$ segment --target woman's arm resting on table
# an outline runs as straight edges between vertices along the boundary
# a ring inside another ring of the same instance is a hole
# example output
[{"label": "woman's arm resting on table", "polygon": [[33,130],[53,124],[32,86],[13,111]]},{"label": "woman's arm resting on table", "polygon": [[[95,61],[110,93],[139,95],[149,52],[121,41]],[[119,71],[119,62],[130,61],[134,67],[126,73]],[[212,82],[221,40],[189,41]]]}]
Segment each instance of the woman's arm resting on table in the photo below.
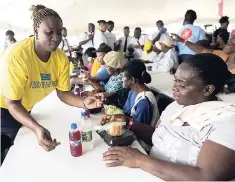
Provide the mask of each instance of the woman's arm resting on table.
[{"label": "woman's arm resting on table", "polygon": [[115,147],[108,150],[103,156],[104,161],[114,160],[118,161],[111,163],[105,165],[112,167],[122,165],[129,167],[133,167],[140,168],[164,180],[171,181],[179,181],[183,180],[190,181],[204,180],[202,181],[227,180],[232,180],[235,176],[235,151],[214,142],[207,140],[203,145],[199,154],[197,161],[196,167],[177,164],[152,158],[148,156],[143,154],[135,149],[133,149],[126,147]]},{"label": "woman's arm resting on table", "polygon": [[14,117],[14,119],[21,123],[23,125],[27,127],[34,132],[37,136],[39,144],[40,145],[47,151],[53,150],[59,143],[55,141],[57,140],[52,140],[50,133],[50,132],[43,127],[38,124],[37,122],[29,113],[24,107],[21,103],[21,100],[12,100],[5,98],[6,103],[9,111],[12,116]]},{"label": "woman's arm resting on table", "polygon": [[137,122],[134,121],[130,129],[130,130],[134,132],[137,137],[141,139],[145,142],[150,145],[152,145],[152,136],[155,130],[155,128],[149,125],[144,124]]}]

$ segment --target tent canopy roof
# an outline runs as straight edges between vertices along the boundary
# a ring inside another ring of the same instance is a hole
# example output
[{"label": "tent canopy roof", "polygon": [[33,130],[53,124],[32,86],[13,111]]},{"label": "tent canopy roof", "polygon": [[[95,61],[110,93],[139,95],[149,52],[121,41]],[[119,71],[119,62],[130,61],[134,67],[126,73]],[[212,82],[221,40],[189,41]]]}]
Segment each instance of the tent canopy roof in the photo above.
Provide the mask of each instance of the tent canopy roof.
[{"label": "tent canopy roof", "polygon": [[[166,24],[175,23],[182,23],[186,10],[191,9],[196,10],[198,17],[197,23],[214,23],[218,21],[218,0],[143,0],[88,0],[68,0],[64,1],[60,0],[7,0],[1,2],[0,9],[0,25],[1,29],[11,29],[23,32],[32,33],[32,26],[31,13],[29,9],[31,5],[42,4],[57,11],[63,20],[65,26],[68,30],[70,34],[76,34],[79,32],[86,31],[88,22],[92,22],[96,24],[99,19],[111,20],[115,22],[115,27],[119,29],[127,25],[133,28],[137,26],[144,27],[151,27],[155,26],[155,22],[161,18]],[[235,4],[234,0],[224,0],[224,14],[230,17],[230,21],[235,19],[235,15],[233,11],[235,8]]]}]

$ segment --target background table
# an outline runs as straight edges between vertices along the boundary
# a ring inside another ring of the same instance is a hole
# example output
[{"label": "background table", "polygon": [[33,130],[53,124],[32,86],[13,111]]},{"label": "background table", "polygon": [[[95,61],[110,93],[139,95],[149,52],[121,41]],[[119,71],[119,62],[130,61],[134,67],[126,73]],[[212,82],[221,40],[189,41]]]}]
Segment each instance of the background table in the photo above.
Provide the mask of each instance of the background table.
[{"label": "background table", "polygon": [[[62,143],[61,145],[51,152],[47,152],[39,146],[35,135],[29,129],[22,127],[17,135],[14,146],[10,148],[9,152],[0,170],[0,181],[5,182],[14,182],[27,181],[31,182],[38,181],[54,181],[63,181],[67,182],[72,181],[106,181],[110,182],[117,181],[133,181],[138,180],[151,182],[152,181],[163,181],[140,169],[132,169],[124,167],[107,168],[102,160],[102,154],[109,148],[99,136],[96,132],[93,132],[94,142],[94,150],[84,153],[81,157],[75,158],[71,156],[70,152],[68,135],[71,123],[75,122],[79,123],[80,117],[80,109],[66,105],[60,101],[56,95],[55,91],[46,98],[35,106],[32,112],[33,117],[41,124],[51,132],[52,136]],[[103,115],[99,114],[97,115],[92,115],[91,118],[93,125],[97,125],[99,118]],[[132,146],[139,149],[144,152],[139,143],[135,141]]]}]

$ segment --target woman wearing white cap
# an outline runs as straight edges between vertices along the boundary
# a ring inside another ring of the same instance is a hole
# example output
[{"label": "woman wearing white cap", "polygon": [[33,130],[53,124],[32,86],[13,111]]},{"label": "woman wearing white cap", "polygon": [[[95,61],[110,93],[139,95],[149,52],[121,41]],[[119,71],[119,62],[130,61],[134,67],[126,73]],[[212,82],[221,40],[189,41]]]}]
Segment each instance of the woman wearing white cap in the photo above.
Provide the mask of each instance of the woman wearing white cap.
[{"label": "woman wearing white cap", "polygon": [[177,54],[174,48],[174,43],[172,38],[170,37],[166,38],[168,39],[163,40],[160,42],[156,42],[155,45],[156,47],[162,51],[162,52],[153,59],[153,64],[152,66],[148,66],[148,70],[150,71],[157,72],[167,72],[174,68],[178,66],[178,59]]},{"label": "woman wearing white cap", "polygon": [[[111,76],[108,81],[104,86],[99,85],[95,85],[98,91],[104,92],[103,94],[105,98],[109,97],[121,90],[123,89],[122,82],[122,78],[123,76],[121,72],[121,68],[124,66],[125,62],[125,58],[123,54],[118,52],[112,51],[108,53],[107,53],[103,59],[105,63],[107,71]],[[90,96],[94,94],[94,92],[83,92],[82,96]]]}]

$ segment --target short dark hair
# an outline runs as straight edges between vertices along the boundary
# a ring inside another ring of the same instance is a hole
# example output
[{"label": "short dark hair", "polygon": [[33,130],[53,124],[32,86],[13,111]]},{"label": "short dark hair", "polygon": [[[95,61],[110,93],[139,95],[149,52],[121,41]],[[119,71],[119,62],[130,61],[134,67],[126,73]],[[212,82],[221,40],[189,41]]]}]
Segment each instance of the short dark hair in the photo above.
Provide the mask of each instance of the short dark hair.
[{"label": "short dark hair", "polygon": [[100,20],[96,23],[101,24],[106,24],[108,23],[104,20]]},{"label": "short dark hair", "polygon": [[222,16],[219,21],[220,24],[225,23],[229,23],[229,17],[227,16]]},{"label": "short dark hair", "polygon": [[122,72],[126,71],[127,75],[128,78],[132,77],[136,79],[139,84],[143,84],[145,83],[147,84],[151,82],[151,78],[150,74],[146,71],[146,67],[144,63],[140,60],[138,59],[134,59],[129,61],[123,66],[122,71]]},{"label": "short dark hair", "polygon": [[85,51],[85,55],[86,53],[88,57],[96,58],[96,52],[95,51],[96,49],[92,47],[89,48]]},{"label": "short dark hair", "polygon": [[94,23],[88,23],[88,25],[91,25],[95,27]]},{"label": "short dark hair", "polygon": [[157,24],[161,24],[161,26],[164,26],[164,24],[162,20],[159,20],[155,23]]},{"label": "short dark hair", "polygon": [[125,31],[125,29],[129,30],[131,29],[127,26],[125,26],[124,29]]},{"label": "short dark hair", "polygon": [[11,30],[7,30],[5,34],[7,36],[13,36],[14,38],[15,33]]},{"label": "short dark hair", "polygon": [[141,28],[140,27],[136,27],[135,30],[136,32],[137,30],[141,31]]},{"label": "short dark hair", "polygon": [[63,30],[67,30],[67,28],[65,27],[63,27]]},{"label": "short dark hair", "polygon": [[189,56],[187,60],[183,62],[187,64],[197,73],[197,77],[202,81],[204,85],[214,85],[215,89],[211,96],[211,97],[215,99],[217,94],[218,94],[224,91],[224,88],[225,84],[230,83],[231,78],[232,78],[227,66],[225,62],[219,57],[213,54],[206,53],[204,54],[200,54]]},{"label": "short dark hair", "polygon": [[110,20],[110,21],[107,22],[108,25],[114,25],[114,22]]},{"label": "short dark hair", "polygon": [[186,14],[185,15],[185,20],[188,21],[193,22],[197,19],[197,15],[195,11],[193,10],[187,10]]}]

